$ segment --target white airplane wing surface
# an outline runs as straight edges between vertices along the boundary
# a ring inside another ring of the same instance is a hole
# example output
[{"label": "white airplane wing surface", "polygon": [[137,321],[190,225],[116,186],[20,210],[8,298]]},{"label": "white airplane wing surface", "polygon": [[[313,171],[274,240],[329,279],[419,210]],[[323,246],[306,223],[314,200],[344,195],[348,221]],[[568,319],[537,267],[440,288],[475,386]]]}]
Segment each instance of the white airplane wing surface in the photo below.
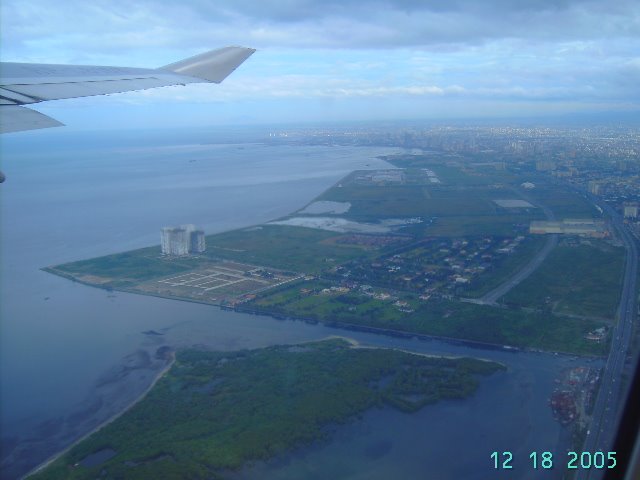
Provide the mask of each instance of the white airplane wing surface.
[{"label": "white airplane wing surface", "polygon": [[233,46],[211,51],[155,69],[119,67],[14,63],[0,63],[0,133],[5,133],[58,126],[63,125],[56,120],[23,106],[44,101],[123,92],[153,88],[164,86],[206,82],[220,83],[253,53],[255,49]]}]

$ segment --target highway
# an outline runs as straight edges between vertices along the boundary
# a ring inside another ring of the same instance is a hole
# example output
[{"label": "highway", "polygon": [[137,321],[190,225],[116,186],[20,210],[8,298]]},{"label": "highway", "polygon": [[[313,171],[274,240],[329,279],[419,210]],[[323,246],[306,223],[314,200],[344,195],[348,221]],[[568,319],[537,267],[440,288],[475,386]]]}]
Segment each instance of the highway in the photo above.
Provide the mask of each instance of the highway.
[{"label": "highway", "polygon": [[[582,451],[589,452],[602,451],[606,453],[611,447],[617,427],[617,420],[622,404],[620,380],[631,339],[632,329],[636,315],[638,260],[638,249],[634,238],[624,225],[621,217],[608,205],[595,197],[588,194],[588,198],[606,212],[626,247],[627,254],[623,286],[618,314],[618,321],[611,333],[612,340],[610,353],[601,378],[601,383],[595,404],[590,428]],[[601,478],[603,474],[602,470],[577,470],[576,480],[595,480]]]}]

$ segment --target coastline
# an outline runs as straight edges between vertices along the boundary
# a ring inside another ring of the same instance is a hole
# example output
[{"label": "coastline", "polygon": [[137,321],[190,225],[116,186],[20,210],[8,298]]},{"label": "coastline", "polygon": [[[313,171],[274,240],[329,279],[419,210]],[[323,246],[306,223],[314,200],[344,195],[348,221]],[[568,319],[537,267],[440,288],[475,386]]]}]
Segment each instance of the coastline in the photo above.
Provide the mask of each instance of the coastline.
[{"label": "coastline", "polygon": [[[173,350],[170,354],[170,361],[157,374],[151,383],[139,397],[134,400],[120,412],[98,425],[59,452],[55,454],[18,479],[25,480],[43,470],[67,453],[78,444],[119,418],[146,397],[147,394],[154,388],[157,383],[171,368],[177,359]],[[441,358],[458,359],[462,356],[450,355],[427,354],[401,348],[363,345],[355,339],[340,335],[329,335],[322,340],[335,339],[340,339],[349,343],[351,348],[358,349],[376,349],[395,350],[414,355],[431,358]],[[501,362],[482,358],[478,358],[478,360],[497,363],[505,368],[507,366]],[[310,340],[299,344],[312,343],[317,342],[317,340]]]},{"label": "coastline", "polygon": [[328,320],[320,320],[302,317],[293,317],[249,306],[245,304],[232,307],[217,303],[176,296],[166,295],[126,288],[106,287],[98,284],[94,284],[78,279],[72,275],[58,270],[51,266],[41,268],[41,270],[83,285],[104,290],[110,292],[119,292],[131,294],[148,296],[165,299],[206,305],[241,313],[267,316],[277,320],[284,320],[299,321],[314,324],[319,324],[344,330],[378,334],[401,338],[409,339],[413,337],[424,340],[437,340],[473,348],[499,350],[515,353],[520,352],[555,354],[569,357],[604,358],[603,355],[576,353],[559,350],[545,350],[537,348],[508,345],[465,339],[414,332],[407,330],[401,330]]},{"label": "coastline", "polygon": [[55,454],[33,469],[21,477],[20,480],[25,480],[44,469],[64,455],[78,444],[117,419],[127,412],[144,398],[164,375],[168,372],[175,362],[175,352],[170,352],[171,359],[167,365],[159,371],[155,378],[143,393],[130,404],[120,412],[100,424],[75,441],[63,450]]}]

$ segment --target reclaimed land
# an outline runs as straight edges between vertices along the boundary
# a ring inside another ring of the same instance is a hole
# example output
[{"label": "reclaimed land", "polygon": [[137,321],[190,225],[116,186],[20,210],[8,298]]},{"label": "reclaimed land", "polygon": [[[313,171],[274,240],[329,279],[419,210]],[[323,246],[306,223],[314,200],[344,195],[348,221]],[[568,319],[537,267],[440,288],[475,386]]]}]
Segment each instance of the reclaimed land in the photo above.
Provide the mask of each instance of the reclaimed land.
[{"label": "reclaimed land", "polygon": [[174,479],[224,478],[225,472],[239,468],[248,462],[268,459],[304,445],[329,439],[332,426],[350,421],[370,408],[387,406],[410,413],[442,400],[467,398],[474,393],[482,377],[504,369],[500,364],[475,359],[431,357],[390,349],[356,348],[342,338],[291,346],[278,346],[249,351],[223,352],[188,350],[177,352],[174,364],[143,399],[120,417],[75,446],[43,470],[30,477],[34,479],[153,478]]},{"label": "reclaimed land", "polygon": [[[432,157],[416,155],[386,158],[403,170],[354,171],[313,201],[339,202],[350,207],[344,212],[319,214],[366,227],[399,218],[410,221],[375,234],[325,230],[299,226],[267,224],[206,236],[207,252],[196,257],[162,257],[159,246],[49,267],[44,270],[82,283],[103,288],[225,306],[267,314],[403,332],[522,347],[583,354],[605,354],[607,342],[595,343],[585,339],[588,333],[603,326],[603,321],[554,315],[576,312],[585,316],[608,317],[619,288],[618,278],[613,284],[606,279],[613,270],[620,271],[617,261],[605,269],[606,292],[600,296],[597,285],[584,285],[578,296],[570,278],[558,274],[548,286],[533,283],[533,275],[526,284],[534,286],[524,291],[516,289],[508,299],[514,308],[508,309],[457,302],[455,298],[479,296],[519,270],[540,248],[543,239],[528,235],[529,221],[545,217],[541,208],[501,208],[494,200],[518,198],[522,177],[497,169],[475,168],[453,162],[439,163]],[[589,216],[592,208],[584,198],[536,178],[537,188],[526,193],[538,201],[549,202],[557,216]],[[312,298],[271,301],[284,291],[297,292],[306,287],[301,279],[322,278],[336,288],[346,283],[351,291],[342,301]],[[357,283],[398,290],[408,305],[363,298]],[[574,271],[593,270],[592,262],[601,260],[587,256],[560,262],[565,273],[581,262]],[[241,262],[232,279],[222,274],[221,262]],[[552,312],[538,301],[551,295],[559,298]],[[313,221],[314,215],[299,212],[281,220],[302,216]],[[506,242],[509,253],[499,253],[501,242]],[[582,280],[601,276],[583,274]],[[187,287],[180,278],[193,279]],[[571,293],[567,301],[560,297],[566,292]],[[581,303],[583,310],[572,307]],[[590,299],[593,288],[597,294]]]},{"label": "reclaimed land", "polygon": [[625,253],[622,247],[614,247],[602,241],[593,241],[588,244],[572,245],[560,245],[553,251],[536,272],[506,295],[504,300],[506,304],[544,309],[563,314],[614,319],[620,298]]}]

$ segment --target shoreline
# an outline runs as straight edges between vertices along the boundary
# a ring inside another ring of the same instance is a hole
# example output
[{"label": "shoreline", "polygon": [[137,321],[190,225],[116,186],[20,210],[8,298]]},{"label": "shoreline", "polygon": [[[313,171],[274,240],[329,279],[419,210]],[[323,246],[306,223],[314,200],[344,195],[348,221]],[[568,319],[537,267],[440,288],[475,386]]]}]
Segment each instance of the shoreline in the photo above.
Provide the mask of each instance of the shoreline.
[{"label": "shoreline", "polygon": [[100,424],[76,440],[70,445],[63,450],[55,454],[37,466],[21,477],[19,480],[24,480],[46,468],[68,452],[78,444],[106,426],[118,419],[143,399],[144,399],[151,390],[164,375],[168,372],[175,362],[175,352],[170,352],[171,359],[169,363],[159,371],[151,383],[140,396],[120,412]]},{"label": "shoreline", "polygon": [[[171,361],[159,371],[149,386],[134,400],[120,412],[109,418],[86,433],[59,452],[53,455],[43,462],[19,478],[19,480],[26,480],[33,475],[45,469],[80,443],[88,438],[95,433],[118,419],[146,397],[148,393],[152,390],[160,379],[169,371],[176,361],[175,351],[170,352]],[[339,339],[343,340],[350,344],[350,348],[359,349],[371,349],[394,350],[403,352],[409,354],[432,358],[440,358],[459,359],[465,357],[457,355],[442,355],[422,353],[400,348],[368,345],[363,345],[358,341],[352,338],[346,336],[335,334],[337,335],[330,335],[320,340]],[[486,362],[492,362],[506,367],[504,363],[482,358],[477,359]],[[317,340],[309,340],[298,344],[313,343],[319,341]]]},{"label": "shoreline", "polygon": [[72,275],[49,266],[41,268],[41,270],[83,285],[104,290],[108,292],[117,292],[161,298],[167,300],[172,300],[206,305],[229,311],[254,315],[262,315],[278,320],[300,321],[312,324],[320,324],[332,328],[338,328],[342,330],[379,334],[394,337],[409,339],[413,337],[425,340],[437,340],[473,348],[497,350],[514,353],[523,352],[599,359],[607,355],[583,354],[559,350],[546,350],[538,348],[492,343],[475,340],[413,332],[409,330],[401,330],[335,321],[298,317],[293,317],[278,313],[265,311],[259,308],[253,308],[244,304],[232,307],[218,303],[208,302],[190,298],[165,295],[125,288],[105,287],[98,284],[93,284],[76,278]]},{"label": "shoreline", "polygon": [[[45,469],[63,456],[81,442],[85,440],[95,433],[118,419],[146,397],[164,375],[169,372],[176,360],[176,351],[170,351],[170,362],[160,370],[151,383],[140,395],[121,411],[83,435],[61,451],[55,454],[33,469],[21,477],[18,480],[25,480]],[[364,345],[357,340],[346,336],[338,335],[330,335],[318,340],[309,340],[291,345],[301,345],[334,339],[340,339],[346,341],[352,349],[390,350],[397,351],[412,355],[429,358],[442,358],[453,359],[472,358],[458,355],[446,355],[430,354],[412,351],[408,349],[393,347],[369,345]],[[479,361],[498,364],[506,369],[506,365],[504,363],[484,358],[477,358]]]}]

